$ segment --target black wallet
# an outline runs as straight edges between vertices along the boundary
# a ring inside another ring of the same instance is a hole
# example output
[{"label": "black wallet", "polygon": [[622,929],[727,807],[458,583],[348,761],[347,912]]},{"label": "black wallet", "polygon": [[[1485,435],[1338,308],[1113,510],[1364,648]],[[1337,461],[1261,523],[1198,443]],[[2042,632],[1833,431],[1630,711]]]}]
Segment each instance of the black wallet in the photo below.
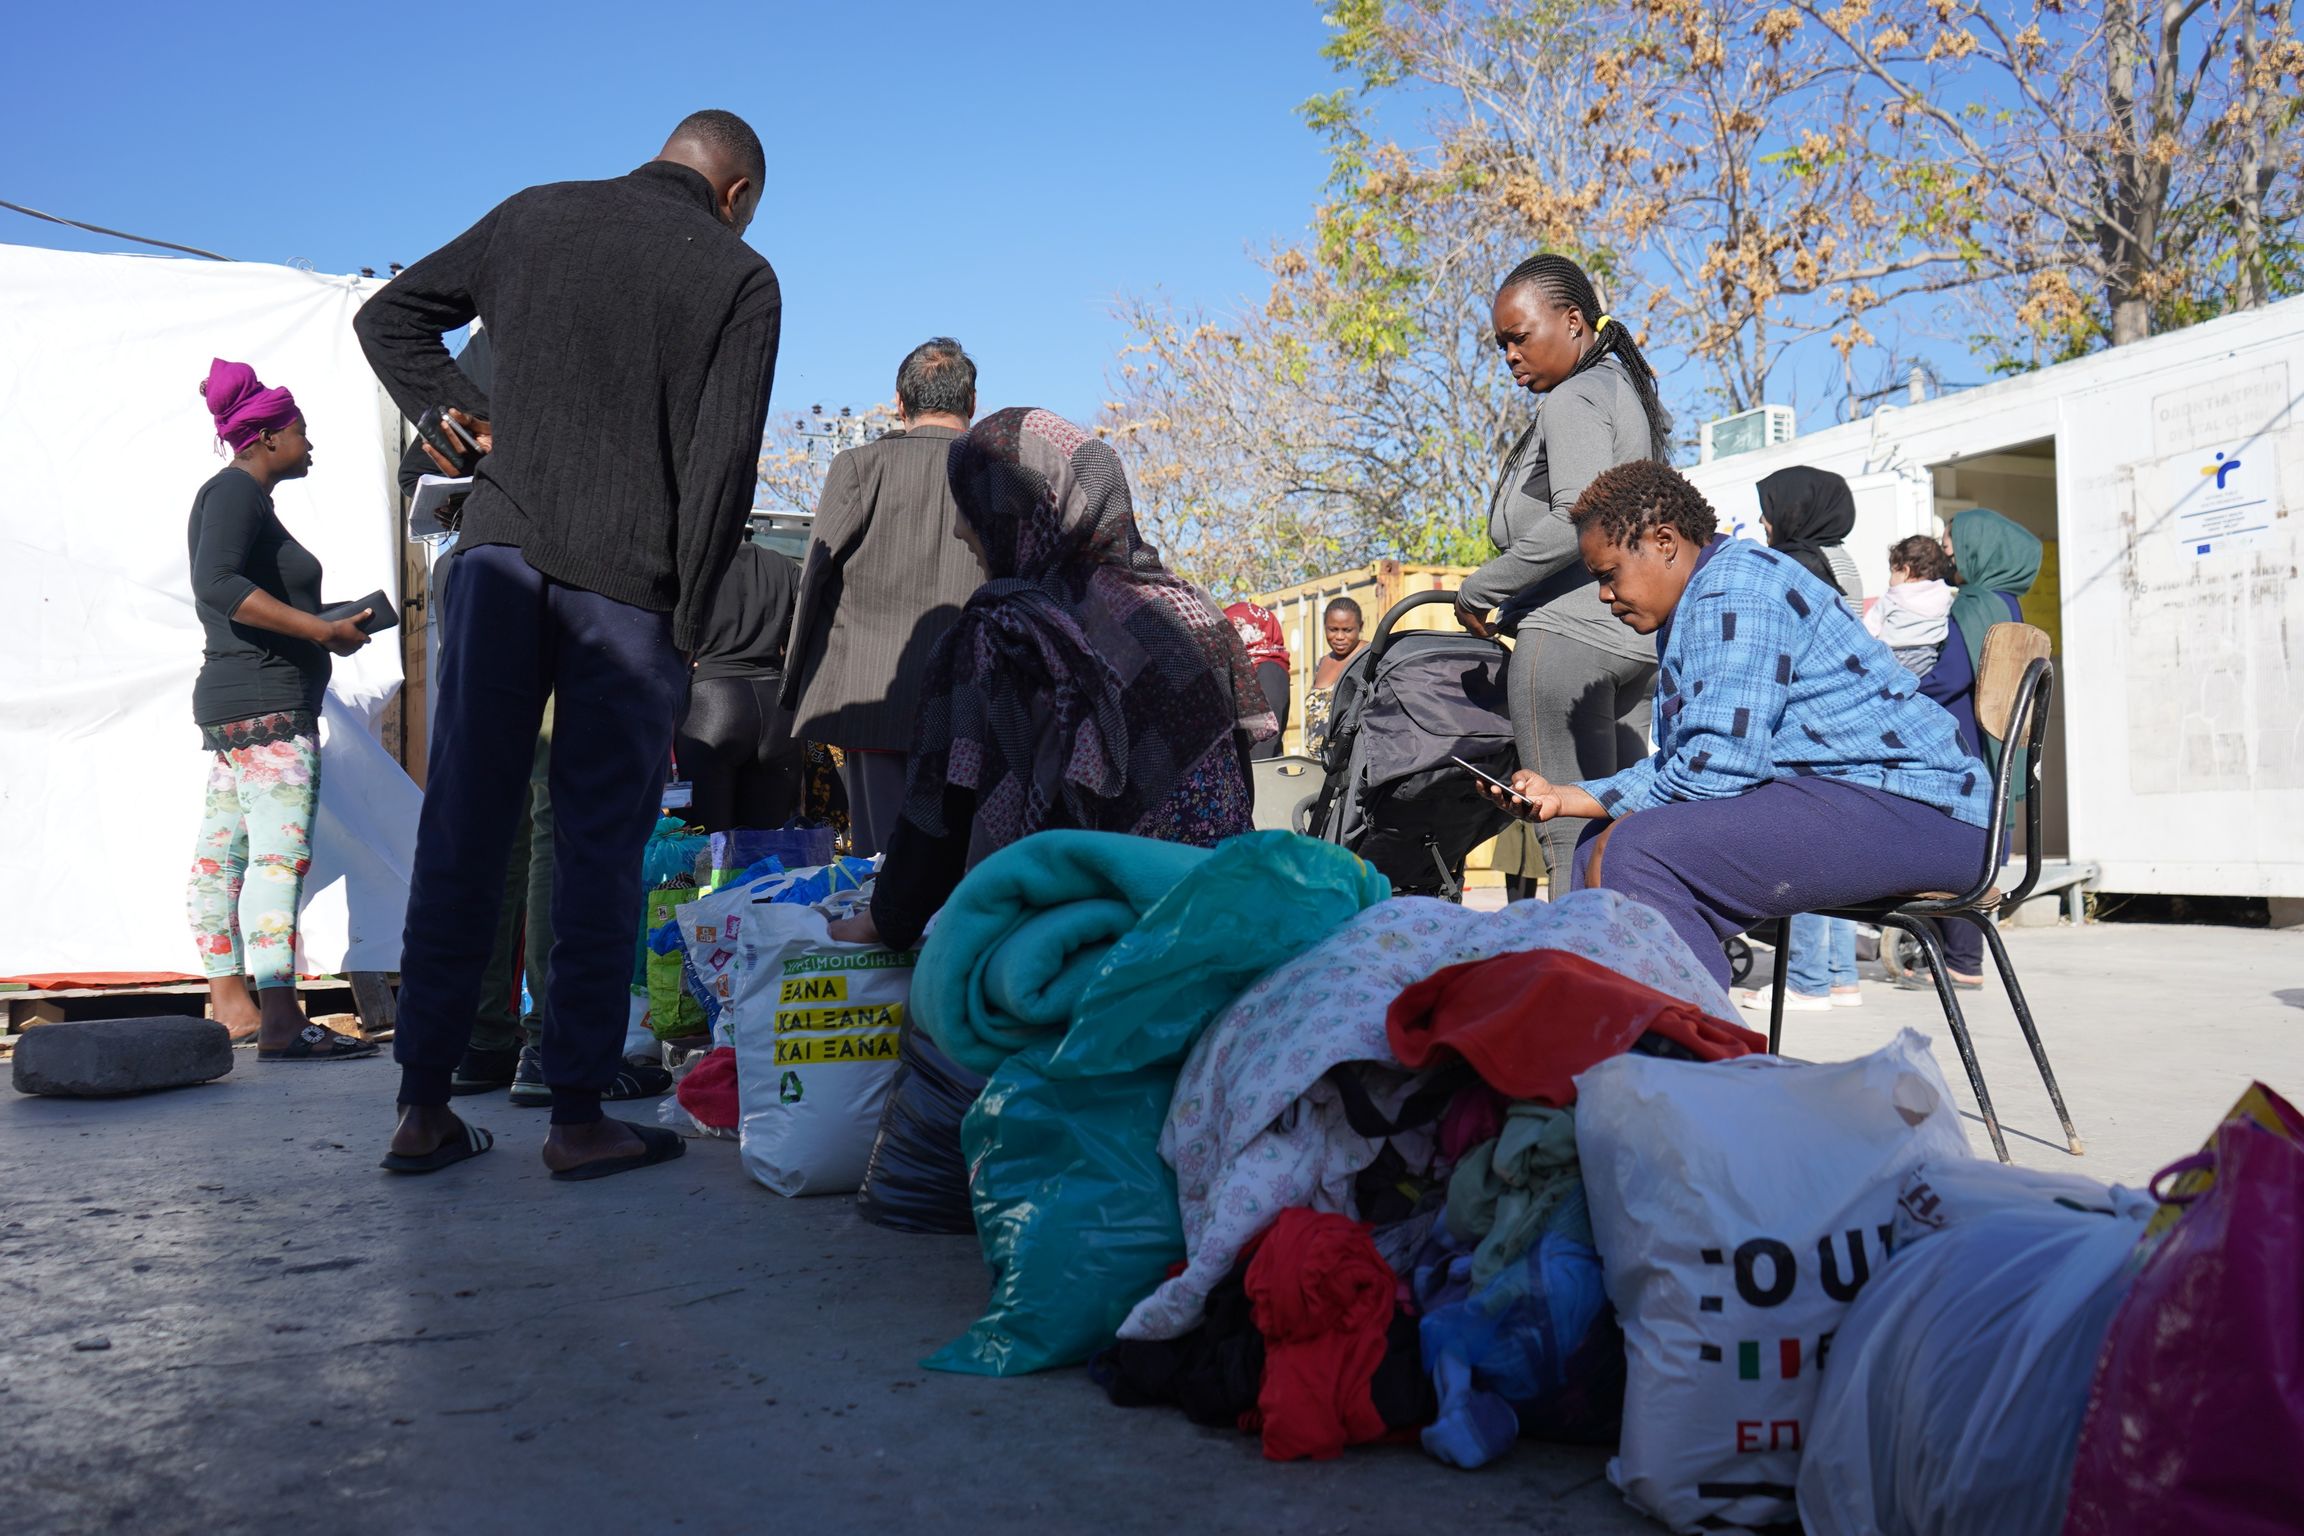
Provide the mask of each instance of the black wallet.
[{"label": "black wallet", "polygon": [[317,611],[315,616],[329,622],[350,619],[364,609],[371,610],[370,617],[357,626],[365,633],[372,635],[398,626],[400,619],[395,606],[384,591],[378,590],[365,598],[354,601],[327,605]]}]

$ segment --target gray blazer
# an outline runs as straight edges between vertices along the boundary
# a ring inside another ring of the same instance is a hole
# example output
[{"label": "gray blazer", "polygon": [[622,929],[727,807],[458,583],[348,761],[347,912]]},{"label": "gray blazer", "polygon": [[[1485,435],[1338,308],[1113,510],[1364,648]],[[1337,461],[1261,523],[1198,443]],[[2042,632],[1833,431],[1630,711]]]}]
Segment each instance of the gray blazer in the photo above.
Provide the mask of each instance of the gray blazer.
[{"label": "gray blazer", "polygon": [[800,580],[781,702],[794,712],[795,735],[848,749],[908,751],[927,656],[986,577],[980,560],[955,537],[959,515],[947,483],[946,464],[955,429],[926,427],[896,432],[835,457],[815,517],[812,543]]}]

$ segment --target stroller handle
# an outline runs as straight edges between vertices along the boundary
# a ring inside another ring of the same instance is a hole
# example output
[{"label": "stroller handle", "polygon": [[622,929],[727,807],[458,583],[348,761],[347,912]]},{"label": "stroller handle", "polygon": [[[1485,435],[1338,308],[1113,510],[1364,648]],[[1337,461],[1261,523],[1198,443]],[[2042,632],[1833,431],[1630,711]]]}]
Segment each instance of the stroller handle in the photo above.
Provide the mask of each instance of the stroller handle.
[{"label": "stroller handle", "polygon": [[1456,592],[1433,590],[1412,593],[1393,604],[1380,618],[1369,646],[1369,666],[1372,672],[1391,642],[1397,622],[1405,615],[1416,608],[1437,603],[1455,604]]}]

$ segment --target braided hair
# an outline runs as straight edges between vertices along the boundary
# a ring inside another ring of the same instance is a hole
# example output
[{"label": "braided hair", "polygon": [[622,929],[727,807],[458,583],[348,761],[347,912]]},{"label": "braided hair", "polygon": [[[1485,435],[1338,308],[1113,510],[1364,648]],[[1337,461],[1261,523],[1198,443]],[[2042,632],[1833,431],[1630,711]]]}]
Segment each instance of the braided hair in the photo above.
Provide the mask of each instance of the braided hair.
[{"label": "braided hair", "polygon": [[1558,309],[1575,308],[1595,330],[1595,341],[1570,373],[1571,379],[1612,355],[1621,359],[1647,417],[1651,436],[1651,455],[1657,462],[1670,462],[1672,419],[1657,394],[1655,373],[1627,326],[1609,316],[1607,326],[1598,325],[1604,313],[1589,277],[1575,261],[1563,255],[1546,253],[1524,260],[1499,284],[1499,294],[1527,283],[1534,286],[1543,299]]}]

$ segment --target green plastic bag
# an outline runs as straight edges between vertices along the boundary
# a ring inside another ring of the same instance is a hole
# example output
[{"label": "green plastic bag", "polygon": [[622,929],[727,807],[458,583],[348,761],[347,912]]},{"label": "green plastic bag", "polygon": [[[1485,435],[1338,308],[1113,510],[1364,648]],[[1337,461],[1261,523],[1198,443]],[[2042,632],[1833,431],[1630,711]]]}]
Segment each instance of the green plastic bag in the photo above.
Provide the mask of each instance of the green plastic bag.
[{"label": "green plastic bag", "polygon": [[1183,875],[1104,954],[1074,1002],[1067,1030],[1049,1034],[999,1064],[961,1126],[976,1227],[995,1280],[991,1302],[970,1332],[923,1363],[934,1369],[1004,1376],[1079,1362],[1111,1342],[1127,1312],[1186,1256],[1173,1172],[1157,1151],[1177,1072],[1199,1036],[1230,1003],[1270,969],[1296,957],[1391,892],[1387,879],[1344,849],[1286,832],[1260,832],[1230,839]]},{"label": "green plastic bag", "polygon": [[[692,884],[696,855],[709,849],[709,838],[675,816],[660,818],[643,849],[642,890],[653,893],[669,881],[685,879]],[[649,922],[646,909],[636,939],[631,989],[638,994],[648,990],[648,941],[658,924]]]},{"label": "green plastic bag", "polygon": [[[648,1022],[651,1033],[659,1040],[684,1039],[710,1033],[711,1024],[702,1007],[685,985],[683,974],[684,954],[677,949],[668,954],[645,953],[645,982],[649,1005]],[[677,909],[709,893],[692,885],[659,889],[648,892],[645,909],[646,929],[650,934],[672,920]]]},{"label": "green plastic bag", "polygon": [[1053,1079],[1042,1070],[1050,1047],[1044,1043],[1012,1056],[996,1070],[962,1122],[961,1143],[971,1172],[970,1191],[980,1243],[994,1276],[991,1301],[967,1333],[922,1363],[929,1368],[977,1375],[1009,1375],[1078,1362],[1109,1343],[1134,1303],[1159,1284],[1185,1251],[1173,1172],[1156,1150],[1174,1084],[1173,1066],[1091,1078]]}]

